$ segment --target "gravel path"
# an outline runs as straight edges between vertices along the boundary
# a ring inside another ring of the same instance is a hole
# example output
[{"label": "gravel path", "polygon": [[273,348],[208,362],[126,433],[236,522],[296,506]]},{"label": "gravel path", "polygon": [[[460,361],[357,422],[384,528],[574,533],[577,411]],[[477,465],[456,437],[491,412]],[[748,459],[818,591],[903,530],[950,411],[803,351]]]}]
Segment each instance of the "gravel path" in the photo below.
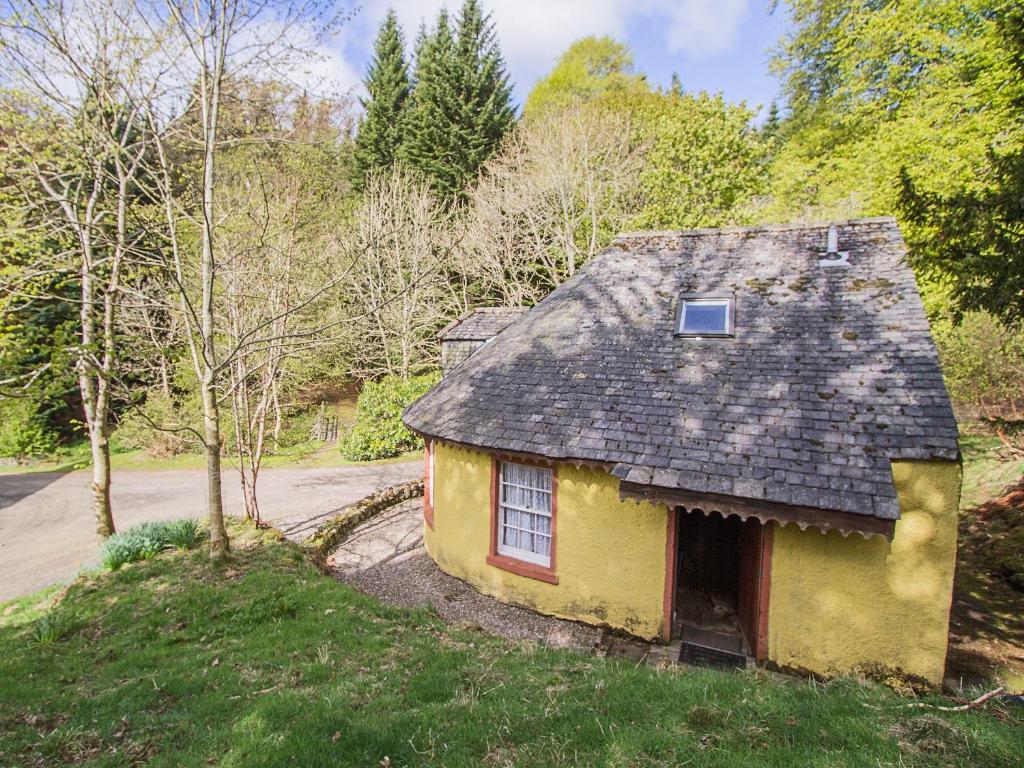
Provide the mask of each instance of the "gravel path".
[{"label": "gravel path", "polygon": [[[89,473],[80,471],[0,475],[0,602],[75,577],[81,568],[97,563],[98,545],[90,509]],[[277,468],[261,471],[258,488],[261,516],[294,540],[301,540],[345,506],[383,488],[423,476],[422,460],[403,462],[318,468]],[[146,471],[142,470],[118,470],[113,473],[112,503],[116,525],[121,529],[145,521],[205,516],[205,473],[201,470]],[[223,477],[225,512],[241,516],[243,509],[237,472],[226,470]]]},{"label": "gravel path", "polygon": [[594,648],[601,640],[601,630],[578,623],[540,615],[528,610],[504,604],[480,593],[464,582],[442,572],[425,552],[422,537],[422,499],[413,499],[384,512],[358,527],[348,539],[328,557],[328,563],[336,577],[388,603],[408,607],[430,606],[449,623],[468,623],[494,634],[514,639],[539,641],[554,647]]}]

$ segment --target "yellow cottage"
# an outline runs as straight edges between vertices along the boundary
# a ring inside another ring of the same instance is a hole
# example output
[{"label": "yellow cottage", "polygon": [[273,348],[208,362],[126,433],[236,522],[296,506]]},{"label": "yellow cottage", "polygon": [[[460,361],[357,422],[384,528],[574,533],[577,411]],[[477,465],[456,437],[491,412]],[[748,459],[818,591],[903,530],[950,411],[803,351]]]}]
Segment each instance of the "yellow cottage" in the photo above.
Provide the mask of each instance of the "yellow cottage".
[{"label": "yellow cottage", "polygon": [[889,218],[831,225],[625,234],[531,310],[479,309],[442,332],[445,367],[443,381],[407,410],[404,422],[426,439],[425,544],[438,566],[487,594],[544,613],[620,629],[640,637],[678,643],[683,660],[765,664],[824,675],[894,672],[937,685],[943,674],[954,567],[961,472],[956,428],[920,299],[897,225]]}]

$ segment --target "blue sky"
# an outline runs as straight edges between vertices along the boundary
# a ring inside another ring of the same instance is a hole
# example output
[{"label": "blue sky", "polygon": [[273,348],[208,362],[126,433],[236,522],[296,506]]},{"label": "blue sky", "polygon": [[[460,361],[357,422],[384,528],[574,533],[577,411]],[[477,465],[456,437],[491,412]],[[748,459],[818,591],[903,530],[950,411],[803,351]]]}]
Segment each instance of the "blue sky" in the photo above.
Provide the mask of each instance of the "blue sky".
[{"label": "blue sky", "polygon": [[[769,0],[483,0],[484,7],[491,12],[515,88],[515,97],[521,104],[535,81],[549,71],[561,53],[575,40],[587,35],[609,35],[631,46],[639,69],[656,84],[667,85],[673,71],[679,72],[685,87],[690,90],[722,91],[728,99],[766,107],[779,93],[779,84],[768,70],[768,51],[786,30],[785,11],[768,12]],[[357,88],[371,55],[374,35],[388,7],[395,8],[410,45],[422,21],[432,24],[442,4],[455,13],[462,0],[363,0],[358,11],[324,51],[325,61],[315,69],[339,89]]]}]

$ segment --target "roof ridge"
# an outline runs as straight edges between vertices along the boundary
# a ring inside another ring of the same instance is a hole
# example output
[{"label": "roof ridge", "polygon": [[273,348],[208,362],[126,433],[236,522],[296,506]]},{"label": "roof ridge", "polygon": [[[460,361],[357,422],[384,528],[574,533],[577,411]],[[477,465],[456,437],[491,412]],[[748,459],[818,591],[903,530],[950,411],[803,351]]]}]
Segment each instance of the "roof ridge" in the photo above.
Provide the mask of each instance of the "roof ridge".
[{"label": "roof ridge", "polygon": [[642,230],[618,233],[614,240],[672,236],[699,236],[746,233],[788,231],[823,229],[833,225],[840,226],[851,226],[875,224],[897,224],[895,216],[878,216],[841,220],[823,221],[808,223],[793,222],[789,223],[754,225],[748,226],[716,227],[670,230]]}]

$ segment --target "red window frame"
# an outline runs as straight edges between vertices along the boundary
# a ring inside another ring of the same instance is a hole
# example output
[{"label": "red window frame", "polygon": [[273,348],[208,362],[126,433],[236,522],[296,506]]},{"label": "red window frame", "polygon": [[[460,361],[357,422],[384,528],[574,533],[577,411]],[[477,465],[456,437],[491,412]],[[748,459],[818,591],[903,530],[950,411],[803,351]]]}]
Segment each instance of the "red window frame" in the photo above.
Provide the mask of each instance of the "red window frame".
[{"label": "red window frame", "polygon": [[431,467],[434,457],[435,446],[433,440],[425,440],[425,447],[424,483],[423,506],[423,513],[424,521],[432,531],[434,527],[433,488],[433,474],[431,471]]},{"label": "red window frame", "polygon": [[513,459],[507,462],[550,469],[552,473],[551,504],[551,549],[549,566],[543,566],[498,553],[500,480],[500,462],[496,455],[491,455],[490,507],[490,544],[486,562],[490,565],[514,574],[552,584],[559,584],[556,569],[557,543],[557,514],[558,480],[557,465],[548,463],[518,458]]}]

